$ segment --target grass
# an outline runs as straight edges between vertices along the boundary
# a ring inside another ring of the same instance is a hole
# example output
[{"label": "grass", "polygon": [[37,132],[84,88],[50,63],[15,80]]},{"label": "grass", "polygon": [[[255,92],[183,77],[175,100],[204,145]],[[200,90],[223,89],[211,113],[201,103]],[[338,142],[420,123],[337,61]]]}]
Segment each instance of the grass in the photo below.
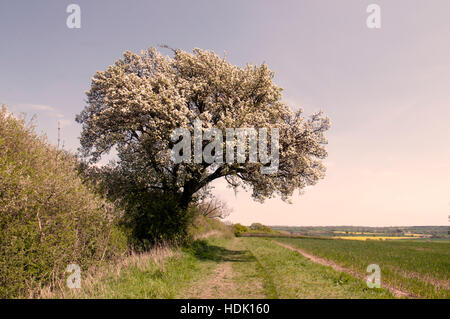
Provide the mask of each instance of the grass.
[{"label": "grass", "polygon": [[268,296],[273,296],[271,289],[270,282],[264,270],[259,264],[254,255],[239,244],[239,240],[235,239],[208,238],[210,239],[202,241],[197,241],[193,252],[196,257],[201,260],[205,275],[201,277],[196,281],[191,284],[189,288],[184,291],[180,292],[179,298],[264,298]]},{"label": "grass", "polygon": [[41,293],[41,297],[46,298],[94,298],[98,299],[111,298],[144,298],[159,299],[188,298],[187,293],[194,282],[198,283],[211,275],[215,266],[229,256],[232,252],[224,248],[230,241],[227,234],[223,237],[213,237],[206,239],[197,240],[187,247],[177,248],[162,247],[153,249],[147,252],[130,256],[116,264],[96,270],[82,278],[82,288],[78,290],[62,289],[56,293],[46,292]]},{"label": "grass", "polygon": [[[385,289],[369,289],[363,281],[310,261],[298,253],[281,247],[270,240],[262,238],[249,238],[245,237],[232,240],[210,239],[196,243],[192,253],[202,262],[201,269],[221,268],[223,263],[231,263],[233,286],[222,282],[227,281],[226,275],[220,278],[220,272],[210,271],[193,282],[188,289],[180,293],[179,297],[184,298],[200,297],[215,298],[268,298],[272,299],[283,298],[390,298],[394,297]],[[216,289],[211,290],[211,286]]]},{"label": "grass", "polygon": [[[240,292],[240,295],[248,295],[250,291],[254,294],[249,296],[249,298],[259,297],[261,298],[278,299],[278,294],[271,274],[264,268],[259,259],[246,244],[246,239],[237,239],[236,247],[242,251],[243,251],[244,256],[247,256],[247,263],[233,263],[233,272],[236,274],[234,280]],[[257,290],[259,294],[256,293]]]},{"label": "grass", "polygon": [[287,238],[276,240],[302,249],[314,255],[328,259],[353,270],[363,275],[367,275],[366,268],[369,264],[378,264],[381,269],[382,282],[408,292],[419,297],[430,298],[449,298],[450,243],[440,242],[406,241],[362,241],[327,239],[300,239]]},{"label": "grass", "polygon": [[202,275],[202,268],[198,258],[191,253],[190,249],[170,248],[157,248],[145,253],[135,254],[126,258],[118,263],[95,271],[86,275],[82,273],[82,288],[73,290],[64,289],[55,293],[43,293],[40,297],[47,298],[141,298],[167,299],[177,297],[178,291],[184,288],[191,281]]},{"label": "grass", "polygon": [[282,248],[273,241],[269,239],[257,238],[240,238],[240,244],[251,252],[257,259],[272,282],[274,293],[278,298],[374,298],[390,298],[394,297],[386,290],[382,289],[369,289],[364,282],[345,273],[338,272],[328,267],[312,262],[297,252]]},{"label": "grass", "polygon": [[419,242],[370,242],[320,239],[267,238],[242,237],[237,238],[210,237],[206,239],[197,240],[188,247],[180,248],[159,248],[149,252],[128,257],[117,264],[83,277],[81,290],[68,292],[52,297],[79,298],[273,298],[394,298],[387,289],[370,289],[363,280],[314,262],[295,251],[279,246],[276,241],[284,242],[328,259],[366,275],[365,270],[369,263],[378,263],[382,270],[382,281],[387,281],[397,287],[411,291],[423,297],[438,298],[448,298],[448,291],[430,289],[424,283],[425,273],[436,282],[441,282],[448,274],[448,244]]}]

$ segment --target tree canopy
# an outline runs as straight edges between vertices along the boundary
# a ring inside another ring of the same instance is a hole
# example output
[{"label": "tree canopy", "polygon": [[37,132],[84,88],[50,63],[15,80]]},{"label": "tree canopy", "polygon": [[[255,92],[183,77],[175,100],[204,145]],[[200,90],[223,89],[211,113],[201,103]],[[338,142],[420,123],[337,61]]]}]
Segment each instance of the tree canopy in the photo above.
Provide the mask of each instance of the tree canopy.
[{"label": "tree canopy", "polygon": [[[324,176],[325,168],[322,161],[327,155],[325,148],[327,142],[324,133],[329,129],[329,119],[320,112],[304,118],[301,110],[293,111],[282,100],[281,88],[273,83],[274,74],[265,64],[240,67],[233,65],[213,52],[196,49],[191,53],[175,49],[172,56],[164,56],[153,47],[138,54],[126,51],[123,57],[103,71],[99,71],[93,76],[91,87],[87,94],[87,106],[77,117],[77,122],[82,123],[81,146],[82,154],[94,162],[113,148],[117,149],[119,159],[114,168],[150,192],[159,192],[175,196],[183,207],[187,207],[197,192],[215,179],[224,178],[231,186],[251,189],[254,199],[262,201],[276,194],[287,201],[295,190],[314,184]],[[277,173],[263,174],[259,171],[263,163],[194,163],[175,163],[171,158],[171,150],[175,144],[171,139],[172,132],[178,128],[187,128],[193,132],[195,120],[200,120],[205,128],[217,128],[224,131],[228,128],[260,128],[279,129],[279,160]]]}]

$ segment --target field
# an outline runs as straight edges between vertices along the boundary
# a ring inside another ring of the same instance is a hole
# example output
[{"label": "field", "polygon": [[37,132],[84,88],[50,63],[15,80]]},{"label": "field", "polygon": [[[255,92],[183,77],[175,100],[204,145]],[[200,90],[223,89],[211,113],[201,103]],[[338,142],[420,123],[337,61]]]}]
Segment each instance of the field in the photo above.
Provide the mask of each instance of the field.
[{"label": "field", "polygon": [[[339,240],[279,238],[260,238],[242,237],[227,239],[218,236],[195,241],[189,248],[166,249],[135,256],[121,265],[103,271],[101,276],[93,274],[80,290],[65,291],[59,294],[45,297],[120,298],[293,298],[385,298],[408,297],[431,298],[448,298],[449,243],[405,242],[370,242]],[[364,279],[366,267],[371,263],[376,263],[381,266],[383,288],[368,288]]]},{"label": "field", "polygon": [[422,226],[388,227],[347,226],[271,226],[271,230],[286,232],[295,235],[311,236],[318,237],[340,237],[338,238],[351,237],[348,239],[359,239],[353,237],[363,237],[373,239],[378,239],[382,237],[385,239],[411,239],[415,238],[428,239],[450,239],[449,232],[449,228],[446,226]]},{"label": "field", "polygon": [[400,240],[415,239],[418,237],[410,236],[412,237],[402,236],[366,236],[362,235],[360,236],[335,236],[334,238],[338,239],[355,240],[364,240],[362,241],[369,240]]},{"label": "field", "polygon": [[330,260],[350,269],[360,275],[366,275],[366,267],[370,264],[377,264],[381,267],[382,282],[388,285],[410,293],[415,296],[429,298],[449,298],[450,247],[450,243],[442,242],[406,241],[385,241],[381,242],[375,241],[342,240],[330,239],[296,239],[286,238],[279,241],[304,250],[314,255]]}]

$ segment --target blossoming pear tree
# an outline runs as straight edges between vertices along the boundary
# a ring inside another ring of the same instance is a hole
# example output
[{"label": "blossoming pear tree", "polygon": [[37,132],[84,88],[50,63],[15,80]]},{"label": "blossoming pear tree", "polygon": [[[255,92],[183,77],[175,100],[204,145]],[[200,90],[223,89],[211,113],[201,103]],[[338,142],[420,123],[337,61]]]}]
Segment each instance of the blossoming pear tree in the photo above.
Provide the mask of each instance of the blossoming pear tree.
[{"label": "blossoming pear tree", "polygon": [[[234,188],[241,187],[252,191],[253,199],[260,201],[278,194],[284,200],[289,200],[295,190],[314,184],[324,176],[325,168],[322,161],[327,155],[325,133],[329,128],[329,119],[320,112],[306,118],[302,116],[302,110],[292,111],[282,100],[282,89],[273,83],[274,74],[265,64],[240,67],[233,65],[213,52],[196,49],[191,53],[175,49],[172,56],[164,56],[152,47],[138,54],[125,51],[124,56],[104,71],[99,71],[93,76],[91,87],[87,94],[87,106],[77,117],[77,122],[82,123],[81,152],[93,164],[113,148],[117,150],[119,159],[115,165],[128,177],[137,181],[150,192],[159,192],[173,196],[178,199],[181,206],[186,208],[198,192],[214,180],[223,178]],[[199,120],[203,123],[204,128],[218,128],[224,131],[228,128],[277,128],[279,133],[279,160],[277,172],[270,174],[262,174],[260,169],[263,164],[250,162],[238,163],[174,162],[171,157],[171,150],[176,143],[171,140],[171,133],[178,128],[188,128],[193,131],[194,122]]]}]

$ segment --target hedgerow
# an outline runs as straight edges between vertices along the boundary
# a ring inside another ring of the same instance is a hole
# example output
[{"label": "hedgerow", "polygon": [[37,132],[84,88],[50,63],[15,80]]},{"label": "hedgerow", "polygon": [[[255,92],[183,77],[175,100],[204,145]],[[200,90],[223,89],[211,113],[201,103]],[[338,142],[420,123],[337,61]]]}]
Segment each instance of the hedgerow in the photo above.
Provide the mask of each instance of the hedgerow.
[{"label": "hedgerow", "polygon": [[66,267],[72,263],[78,264],[82,270],[125,253],[127,246],[127,239],[116,223],[122,213],[112,204],[95,192],[79,175],[77,169],[78,165],[74,156],[49,144],[44,137],[38,137],[32,124],[26,124],[25,119],[12,116],[3,105],[0,110],[0,294],[0,298],[19,297],[28,295],[43,285],[54,287],[63,282]]}]

